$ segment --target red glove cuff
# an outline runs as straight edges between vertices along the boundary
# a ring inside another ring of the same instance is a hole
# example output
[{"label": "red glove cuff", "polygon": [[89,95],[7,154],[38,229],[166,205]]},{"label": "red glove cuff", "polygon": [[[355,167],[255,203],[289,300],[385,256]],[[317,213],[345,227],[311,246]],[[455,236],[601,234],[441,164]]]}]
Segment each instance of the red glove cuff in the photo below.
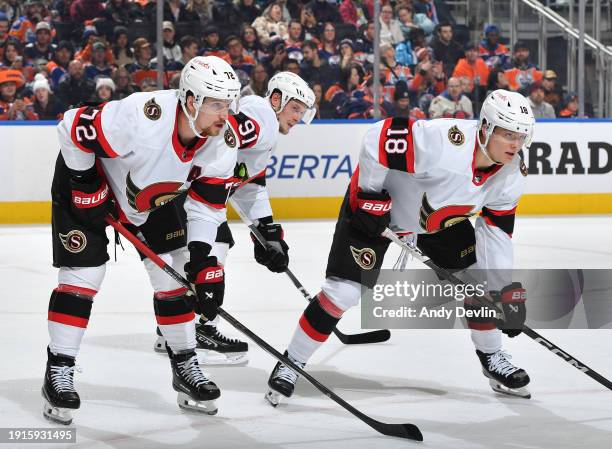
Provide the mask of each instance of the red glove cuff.
[{"label": "red glove cuff", "polygon": [[526,291],[519,282],[515,282],[501,290],[501,299],[502,303],[517,303],[526,301]]},{"label": "red glove cuff", "polygon": [[392,204],[391,199],[384,200],[366,199],[361,198],[357,198],[358,207],[365,212],[369,214],[379,216],[387,214],[391,210]]},{"label": "red glove cuff", "polygon": [[223,281],[224,275],[224,271],[222,267],[218,266],[214,266],[212,267],[208,267],[200,271],[197,275],[195,281],[196,284],[209,283],[215,283]]},{"label": "red glove cuff", "polygon": [[76,208],[80,209],[84,209],[96,207],[104,203],[108,199],[109,193],[109,189],[108,184],[104,181],[102,181],[100,186],[97,191],[92,193],[88,193],[77,190],[72,190],[72,202]]}]

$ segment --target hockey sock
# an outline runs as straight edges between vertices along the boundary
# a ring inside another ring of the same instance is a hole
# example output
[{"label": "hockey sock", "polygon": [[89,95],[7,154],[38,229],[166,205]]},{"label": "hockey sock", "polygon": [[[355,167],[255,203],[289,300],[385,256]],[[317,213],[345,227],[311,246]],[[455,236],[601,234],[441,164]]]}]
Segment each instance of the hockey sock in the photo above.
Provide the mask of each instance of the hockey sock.
[{"label": "hockey sock", "polygon": [[50,298],[48,312],[48,327],[50,338],[49,348],[51,352],[68,356],[76,357],[84,334],[87,327],[96,290],[65,284],[60,284],[53,291]]},{"label": "hockey sock", "polygon": [[308,305],[300,319],[292,339],[288,347],[288,354],[296,360],[305,364],[312,355],[330,335],[344,312],[333,304],[327,296],[321,291],[315,299]]},{"label": "hockey sock", "polygon": [[499,329],[495,329],[482,331],[471,329],[471,338],[474,344],[475,348],[482,352],[490,354],[502,349],[502,334]]},{"label": "hockey sock", "polygon": [[187,291],[184,287],[175,290],[162,292],[156,292],[154,296],[154,309],[158,326],[168,345],[174,352],[182,351],[196,348],[195,331],[195,315],[191,307],[186,300],[185,295]]}]

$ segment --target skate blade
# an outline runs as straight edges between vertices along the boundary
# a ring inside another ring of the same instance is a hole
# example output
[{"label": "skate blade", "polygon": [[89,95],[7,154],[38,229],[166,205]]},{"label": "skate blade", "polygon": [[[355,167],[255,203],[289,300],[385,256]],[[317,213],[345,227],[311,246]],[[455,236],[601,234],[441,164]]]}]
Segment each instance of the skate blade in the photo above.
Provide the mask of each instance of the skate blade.
[{"label": "skate blade", "polygon": [[167,352],[165,348],[165,338],[161,336],[158,336],[156,341],[155,341],[153,349],[156,352],[167,354]]},{"label": "skate blade", "polygon": [[529,391],[526,387],[522,387],[517,389],[513,389],[506,387],[497,381],[489,378],[490,387],[496,392],[507,396],[524,398],[525,399],[530,399],[531,395]]},{"label": "skate blade", "polygon": [[197,401],[190,397],[184,393],[178,393],[177,402],[178,406],[182,409],[190,411],[194,411],[200,413],[204,413],[209,415],[213,415],[217,414],[218,410],[214,400],[206,401]]},{"label": "skate blade", "polygon": [[221,353],[209,350],[195,350],[199,354],[198,361],[200,365],[211,366],[245,366],[249,363],[248,353]]},{"label": "skate blade", "polygon": [[264,397],[267,402],[272,406],[276,408],[281,402],[284,396],[277,392],[271,389],[269,389],[267,393],[266,393]]},{"label": "skate blade", "polygon": [[59,407],[55,407],[45,400],[43,407],[43,414],[45,418],[52,422],[64,425],[71,425],[73,418],[71,413],[72,409],[61,408]]}]

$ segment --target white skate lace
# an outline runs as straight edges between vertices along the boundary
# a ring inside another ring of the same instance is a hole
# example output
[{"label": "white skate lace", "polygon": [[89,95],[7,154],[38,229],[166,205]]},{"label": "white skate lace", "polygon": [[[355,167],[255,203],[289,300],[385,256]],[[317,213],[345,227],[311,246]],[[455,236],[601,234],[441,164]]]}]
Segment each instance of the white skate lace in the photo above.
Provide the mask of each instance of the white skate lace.
[{"label": "white skate lace", "polygon": [[209,379],[204,375],[200,369],[197,358],[195,355],[185,361],[177,363],[177,365],[182,372],[184,377],[187,382],[197,387],[203,384],[209,383]]},{"label": "white skate lace", "polygon": [[494,371],[506,377],[511,374],[519,370],[520,369],[507,360],[511,358],[509,354],[501,350],[491,355],[488,362],[490,371]]},{"label": "white skate lace", "polygon": [[[277,372],[276,378],[284,380],[293,384],[295,384],[299,375],[292,370],[292,369],[285,365],[281,363]],[[304,364],[303,364],[292,359],[290,359],[297,367],[303,368]]]},{"label": "white skate lace", "polygon": [[75,370],[79,372],[83,372],[80,366],[75,365],[73,366],[50,366],[50,376],[51,382],[55,390],[60,393],[63,392],[74,392],[74,380],[73,375]]}]

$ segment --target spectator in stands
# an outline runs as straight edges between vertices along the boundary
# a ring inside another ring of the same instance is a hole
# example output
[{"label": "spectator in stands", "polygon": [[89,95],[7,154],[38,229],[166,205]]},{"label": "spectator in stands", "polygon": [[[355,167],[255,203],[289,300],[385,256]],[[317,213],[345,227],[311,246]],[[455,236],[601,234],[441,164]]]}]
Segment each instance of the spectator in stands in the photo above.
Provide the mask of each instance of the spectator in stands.
[{"label": "spectator in stands", "polygon": [[487,86],[489,73],[489,69],[485,62],[478,54],[477,47],[472,43],[468,43],[465,48],[465,58],[461,58],[457,63],[451,76],[458,78],[463,77],[469,78],[472,86],[476,85],[480,86],[482,91]]},{"label": "spectator in stands", "polygon": [[23,61],[23,57],[21,43],[14,39],[9,39],[3,44],[2,51],[2,58],[0,61],[0,70],[8,69],[13,68],[11,69],[21,70],[24,64]]},{"label": "spectator in stands", "polygon": [[241,92],[241,96],[252,95],[257,95],[262,97],[266,96],[268,80],[269,79],[268,74],[266,68],[263,64],[258,63],[251,72],[250,81],[249,85],[244,87]]},{"label": "spectator in stands", "polygon": [[385,95],[385,99],[390,102],[393,102],[393,96],[396,83],[402,81],[407,84],[412,81],[413,77],[412,73],[409,67],[401,64],[396,60],[395,51],[392,45],[388,44],[382,44],[380,48],[381,60],[381,77],[384,81],[383,91]]},{"label": "spectator in stands", "polygon": [[424,111],[428,111],[430,102],[436,96],[442,93],[445,89],[445,77],[443,65],[440,61],[432,61],[427,47],[421,47],[417,53],[417,58],[419,62],[415,68],[415,73],[414,77],[408,86],[413,95],[417,101],[418,107]]},{"label": "spectator in stands", "polygon": [[8,21],[11,22],[15,21],[16,19],[24,14],[25,9],[24,3],[20,0],[6,0],[0,3],[1,9],[7,17]]},{"label": "spectator in stands", "polygon": [[335,113],[332,105],[323,98],[323,87],[320,83],[310,84],[315,96],[315,106],[317,111],[315,118],[318,119],[327,119],[334,118]]},{"label": "spectator in stands", "polygon": [[287,54],[284,41],[281,37],[276,37],[269,43],[268,48],[268,56],[262,59],[262,62],[266,68],[270,78],[277,72],[281,70],[284,62],[287,58]]},{"label": "spectator in stands", "polygon": [[356,63],[360,63],[355,59],[354,44],[351,39],[346,38],[341,41],[339,45],[340,59],[340,69],[342,70],[348,68],[351,64]]},{"label": "spectator in stands", "polygon": [[124,67],[119,67],[115,72],[113,78],[116,87],[115,92],[115,96],[117,100],[122,99],[132,94],[132,93],[140,91],[140,89],[137,85],[132,82],[131,76],[128,70]]},{"label": "spectator in stands", "polygon": [[461,84],[458,78],[451,77],[448,81],[446,90],[432,100],[429,110],[429,117],[433,119],[442,117],[447,118],[454,118],[469,119],[473,118],[473,110],[471,100],[463,94]]},{"label": "spectator in stands", "polygon": [[339,79],[325,91],[324,100],[330,104],[334,111],[334,118],[347,117],[349,113],[345,108],[348,102],[350,102],[355,91],[362,91],[352,101],[359,104],[363,109],[367,109],[367,105],[361,104],[364,93],[362,88],[365,80],[365,72],[362,66],[358,64],[354,64],[347,69],[341,71]]},{"label": "spectator in stands", "polygon": [[53,8],[57,13],[57,17],[53,19],[54,22],[71,23],[70,12],[70,7],[73,0],[56,0],[53,4]]},{"label": "spectator in stands", "polygon": [[[352,96],[344,107],[345,113],[348,119],[363,118],[374,118],[374,94],[373,85],[374,77],[370,77],[366,82],[362,90],[354,90]],[[395,111],[392,102],[386,101],[382,91],[382,85],[380,85],[379,100],[381,118],[390,117],[394,115]]]},{"label": "spectator in stands", "polygon": [[313,40],[318,38],[319,34],[319,26],[316,18],[311,8],[307,5],[302,8],[300,15],[300,21],[302,25],[304,37],[304,40]]},{"label": "spectator in stands", "polygon": [[255,66],[256,62],[249,54],[244,51],[240,38],[234,35],[231,35],[226,38],[225,45],[227,53],[223,59],[227,61],[238,74],[238,71],[242,71],[249,75]]},{"label": "spectator in stands", "polygon": [[36,74],[34,82],[32,86],[33,96],[32,100],[34,112],[37,114],[39,120],[57,120],[61,119],[66,108],[57,97],[53,94],[49,83],[43,74]]},{"label": "spectator in stands", "polygon": [[95,87],[95,83],[91,80],[85,77],[84,67],[82,62],[78,60],[72,60],[68,67],[68,73],[59,84],[56,93],[58,97],[69,109],[77,107],[82,103],[89,100],[94,93]]},{"label": "spectator in stands", "polygon": [[261,9],[254,0],[239,0],[239,7],[241,22],[247,24],[251,24],[255,19],[261,15]]},{"label": "spectator in stands", "polygon": [[106,48],[106,56],[107,60],[111,65],[115,63],[113,54],[112,50],[106,41],[105,37],[98,37],[95,31],[87,30],[84,32],[84,36],[88,36],[83,40],[86,42],[83,46],[81,50],[76,53],[75,58],[82,61],[83,63],[87,63],[91,62],[93,50],[93,44],[97,42],[103,42]]},{"label": "spectator in stands", "polygon": [[302,44],[302,26],[300,22],[296,20],[292,20],[289,22],[288,33],[288,37],[285,43],[288,56],[289,59],[294,59],[298,61],[299,64],[302,60],[303,56],[301,48]]},{"label": "spectator in stands", "polygon": [[247,24],[243,26],[241,33],[241,39],[244,49],[251,57],[257,61],[261,60],[265,54],[259,41],[256,30],[252,26]]},{"label": "spectator in stands", "polygon": [[199,21],[201,25],[205,25],[210,19],[212,15],[212,9],[210,5],[209,0],[188,0],[186,4],[185,10],[189,13],[190,20],[195,21]]},{"label": "spectator in stands", "polygon": [[356,42],[356,51],[362,54],[362,61],[368,60],[373,61],[373,50],[375,30],[375,25],[373,21],[369,21],[367,25],[363,28],[361,34],[358,38]]},{"label": "spectator in stands", "polygon": [[341,22],[341,18],[336,6],[326,0],[312,0],[305,6],[310,9],[313,13],[317,23],[319,26],[327,22],[332,23],[336,23]]},{"label": "spectator in stands", "polygon": [[562,102],[562,93],[556,84],[557,78],[557,74],[552,70],[546,70],[543,74],[542,82],[542,86],[544,90],[545,94],[544,102],[545,101],[552,105],[556,112],[560,111],[560,107]]},{"label": "spectator in stands", "polygon": [[128,65],[134,62],[134,54],[132,49],[129,44],[129,38],[127,28],[123,26],[118,26],[113,29],[114,42],[112,48],[112,52],[115,62],[118,67]]},{"label": "spectator in stands", "polygon": [[67,74],[69,62],[73,59],[74,53],[73,44],[69,41],[61,41],[58,45],[53,60],[47,64],[47,70],[51,83],[52,90],[56,90],[59,83],[64,75]]},{"label": "spectator in stands", "polygon": [[542,72],[538,70],[536,66],[529,59],[530,51],[525,42],[519,41],[515,43],[513,50],[513,57],[506,69],[506,76],[508,79],[510,89],[514,91],[525,91],[529,85],[542,79]]},{"label": "spectator in stands", "polygon": [[443,0],[415,0],[413,3],[413,7],[415,14],[420,13],[424,14],[436,25],[442,22],[446,22],[450,23],[454,26],[456,22],[452,16],[447,5]]},{"label": "spectator in stands", "polygon": [[112,73],[112,68],[110,65],[106,54],[107,48],[105,43],[101,41],[96,41],[92,47],[92,58],[91,62],[85,66],[85,74],[88,79],[94,80],[100,76],[110,77]]},{"label": "spectator in stands", "polygon": [[373,0],[342,0],[342,1],[338,9],[341,18],[343,22],[355,26],[356,29],[366,24],[369,18],[373,17]]},{"label": "spectator in stands", "polygon": [[213,25],[209,25],[204,31],[204,47],[200,50],[200,54],[204,56],[212,56],[223,57],[226,53],[224,49],[219,45],[219,31],[217,27]]},{"label": "spectator in stands", "polygon": [[35,28],[37,23],[43,21],[47,13],[47,12],[42,1],[30,0],[26,0],[24,3],[23,15],[13,19],[9,35],[15,38],[24,44],[36,41],[35,40]]},{"label": "spectator in stands", "polygon": [[410,98],[408,86],[405,82],[399,82],[395,87],[393,99],[395,112],[394,117],[409,118],[410,114]]},{"label": "spectator in stands", "polygon": [[[163,21],[180,22],[184,22],[191,21],[193,18],[191,13],[186,9],[186,5],[180,0],[165,0],[164,4]],[[153,22],[154,24],[154,20],[150,20]],[[153,16],[152,19],[155,19]]]},{"label": "spectator in stands", "polygon": [[237,33],[242,25],[242,16],[239,7],[231,0],[217,0],[213,1],[212,16],[214,23],[218,24],[231,33]]},{"label": "spectator in stands", "polygon": [[380,19],[380,44],[387,44],[396,45],[404,40],[404,36],[398,20],[394,18],[393,7],[389,4],[381,6]]},{"label": "spectator in stands", "polygon": [[188,35],[181,37],[179,43],[179,47],[181,51],[181,57],[177,60],[168,65],[168,70],[175,71],[183,70],[182,69],[192,58],[198,55],[199,49],[198,45],[198,41],[195,37]]},{"label": "spectator in stands", "polygon": [[307,83],[311,84],[318,83],[322,84],[325,89],[337,80],[340,74],[338,66],[330,66],[328,62],[320,57],[317,44],[314,41],[310,40],[304,42],[302,45],[302,50],[304,57],[301,64],[302,77]]},{"label": "spectator in stands", "polygon": [[559,113],[558,118],[579,118],[579,112],[578,95],[574,92],[569,92],[564,99],[563,107]]},{"label": "spectator in stands", "polygon": [[3,57],[2,48],[9,37],[10,23],[7,16],[4,12],[0,11],[0,59]]},{"label": "spectator in stands", "polygon": [[548,103],[544,100],[545,94],[544,89],[540,82],[535,82],[530,85],[528,89],[529,91],[528,101],[531,107],[533,114],[536,119],[541,118],[547,118],[549,119],[557,117],[555,115],[554,108]]},{"label": "spectator in stands", "polygon": [[181,59],[182,54],[180,46],[177,43],[175,39],[175,29],[173,23],[169,21],[164,21],[162,25],[163,45],[163,52],[164,58],[167,64],[170,64],[176,61]]},{"label": "spectator in stands", "polygon": [[142,20],[143,16],[139,6],[137,3],[129,2],[126,0],[108,0],[104,13],[104,17],[107,21],[119,24],[127,25],[137,20]]},{"label": "spectator in stands", "polygon": [[116,87],[112,79],[108,77],[100,76],[96,81],[95,89],[95,93],[92,101],[96,103],[102,103],[114,100],[115,99],[114,94]]},{"label": "spectator in stands", "polygon": [[287,58],[284,62],[282,70],[285,71],[291,72],[301,77],[301,74],[300,65],[296,60]]},{"label": "spectator in stands", "polygon": [[133,81],[143,89],[143,82],[148,79],[157,80],[156,65],[152,63],[152,52],[151,45],[147,39],[142,37],[136,39],[134,42],[134,48],[135,62],[125,67],[131,72]]},{"label": "spectator in stands", "polygon": [[420,28],[413,28],[410,33],[410,40],[412,48],[415,53],[421,48],[428,48],[428,44],[424,30]]},{"label": "spectator in stands", "polygon": [[21,89],[25,83],[22,73],[16,70],[11,69],[0,71],[0,120],[37,120],[38,118],[29,99],[25,98],[18,94],[18,89]]},{"label": "spectator in stands", "polygon": [[499,42],[500,33],[499,28],[495,25],[491,24],[486,26],[484,32],[485,38],[480,42],[479,49],[479,55],[491,69],[495,67],[505,67],[508,63],[510,58],[508,48],[503,44]]},{"label": "spectator in stands", "polygon": [[261,16],[255,19],[252,25],[256,30],[261,44],[265,46],[269,45],[273,37],[276,36],[280,37],[283,41],[288,38],[287,23],[282,18],[282,8],[278,2],[273,2],[266,8]]},{"label": "spectator in stands", "polygon": [[413,11],[412,7],[408,6],[398,6],[396,9],[396,13],[404,39],[404,41],[409,39],[411,29],[418,27],[413,23]]},{"label": "spectator in stands", "polygon": [[441,22],[438,26],[436,35],[431,45],[433,52],[433,57],[435,60],[442,61],[444,65],[444,70],[447,77],[450,77],[459,59],[461,59],[464,55],[464,51],[458,43],[453,40],[453,29],[451,24],[447,22]]},{"label": "spectator in stands", "polygon": [[98,0],[75,0],[70,7],[70,13],[71,21],[75,23],[83,23],[86,21],[104,17],[105,9],[103,3]]},{"label": "spectator in stands", "polygon": [[328,61],[330,65],[339,65],[340,61],[340,58],[338,46],[336,39],[336,35],[335,24],[328,22],[324,24],[320,37],[319,57]]},{"label": "spectator in stands", "polygon": [[490,71],[487,84],[487,91],[486,96],[493,91],[499,89],[503,89],[508,90],[508,81],[506,77],[505,72],[501,67],[495,67]]}]

